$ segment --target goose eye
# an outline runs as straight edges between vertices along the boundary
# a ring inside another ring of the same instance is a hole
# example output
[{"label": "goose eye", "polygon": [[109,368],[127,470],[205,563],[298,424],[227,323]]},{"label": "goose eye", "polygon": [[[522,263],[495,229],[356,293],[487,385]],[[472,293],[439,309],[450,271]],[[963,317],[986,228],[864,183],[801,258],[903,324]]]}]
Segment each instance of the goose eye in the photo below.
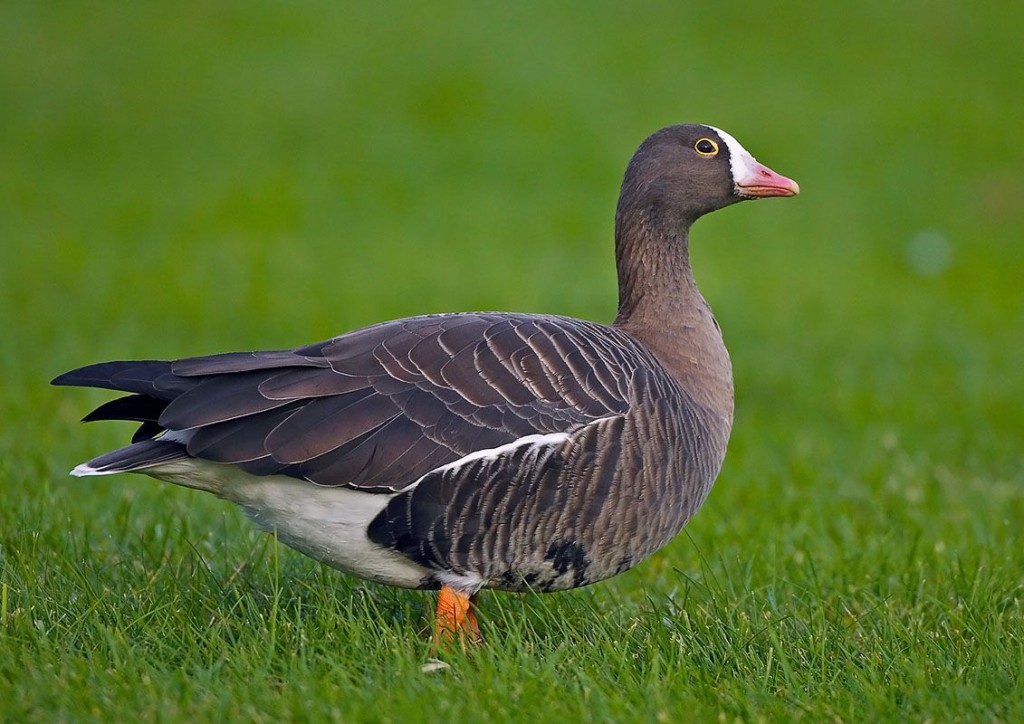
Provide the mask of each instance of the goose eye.
[{"label": "goose eye", "polygon": [[701,138],[694,144],[694,150],[700,155],[708,157],[717,155],[719,151],[719,147],[716,142],[708,138]]}]

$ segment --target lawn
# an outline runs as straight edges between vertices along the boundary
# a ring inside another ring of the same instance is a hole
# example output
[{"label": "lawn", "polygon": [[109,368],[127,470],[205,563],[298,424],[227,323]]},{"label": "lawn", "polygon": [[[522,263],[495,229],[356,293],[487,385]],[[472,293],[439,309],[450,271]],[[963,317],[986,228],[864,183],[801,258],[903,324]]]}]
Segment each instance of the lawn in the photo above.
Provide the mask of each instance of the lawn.
[{"label": "lawn", "polygon": [[[479,721],[604,720],[1012,721],[1024,719],[1024,211],[1020,3],[865,2],[852,4],[576,3],[484,8],[474,3],[48,3],[13,0],[0,5],[0,628],[0,721]],[[48,387],[54,374],[94,361],[301,345],[379,320],[425,312],[482,309],[557,312],[608,322],[615,310],[611,225],[621,171],[637,144],[654,129],[678,121],[710,122],[731,132],[765,164],[801,182],[800,198],[739,205],[701,221],[693,232],[695,273],[723,328],[735,368],[738,415],[725,467],[707,503],[683,534],[654,558],[612,581],[565,594],[480,596],[487,646],[468,655],[447,654],[448,671],[424,675],[431,595],[381,587],[338,575],[257,533],[238,511],[213,498],[137,476],[72,480],[69,468],[126,440],[127,425],[78,426],[78,418],[109,395]]]}]

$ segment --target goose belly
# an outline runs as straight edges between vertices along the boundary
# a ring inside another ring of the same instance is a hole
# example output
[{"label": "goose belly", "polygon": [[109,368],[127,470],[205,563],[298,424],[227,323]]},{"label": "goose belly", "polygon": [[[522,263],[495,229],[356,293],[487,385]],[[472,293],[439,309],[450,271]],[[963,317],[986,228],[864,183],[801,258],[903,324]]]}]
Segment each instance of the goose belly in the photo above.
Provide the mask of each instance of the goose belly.
[{"label": "goose belly", "polygon": [[322,486],[285,476],[255,476],[229,465],[191,459],[145,471],[153,476],[173,483],[211,492],[238,505],[259,528],[276,536],[282,543],[332,567],[367,580],[408,588],[432,587],[432,571],[415,563],[400,553],[374,543],[367,538],[366,529],[370,522],[386,506],[393,494],[369,493],[348,488]]}]

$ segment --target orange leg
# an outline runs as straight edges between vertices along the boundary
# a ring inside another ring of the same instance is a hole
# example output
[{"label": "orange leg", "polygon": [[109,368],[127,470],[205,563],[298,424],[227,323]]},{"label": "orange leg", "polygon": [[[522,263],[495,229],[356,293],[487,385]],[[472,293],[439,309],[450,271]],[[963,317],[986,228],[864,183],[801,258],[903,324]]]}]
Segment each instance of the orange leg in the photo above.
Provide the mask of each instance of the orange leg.
[{"label": "orange leg", "polygon": [[474,596],[467,596],[451,587],[446,585],[440,590],[438,601],[433,640],[435,649],[442,648],[457,639],[461,647],[465,649],[467,643],[479,643],[481,639],[477,620],[473,607]]}]

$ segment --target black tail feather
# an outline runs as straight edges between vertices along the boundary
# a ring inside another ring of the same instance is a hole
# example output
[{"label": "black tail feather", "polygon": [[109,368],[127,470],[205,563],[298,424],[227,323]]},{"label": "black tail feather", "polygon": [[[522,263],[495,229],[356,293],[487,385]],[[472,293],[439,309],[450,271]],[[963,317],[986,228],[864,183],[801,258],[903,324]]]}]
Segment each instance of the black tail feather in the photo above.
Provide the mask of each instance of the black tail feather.
[{"label": "black tail feather", "polygon": [[147,469],[153,466],[189,457],[183,445],[177,442],[161,440],[146,440],[106,453],[76,467],[72,474],[78,476],[98,475]]},{"label": "black tail feather", "polygon": [[90,422],[104,420],[123,420],[145,422],[155,422],[169,402],[146,395],[136,394],[115,399],[102,404],[83,418],[81,422]]},{"label": "black tail feather", "polygon": [[137,360],[133,361],[116,361],[93,364],[64,373],[51,381],[52,385],[90,387],[142,394],[162,400],[171,400],[183,392],[198,384],[199,379],[187,379],[174,375],[171,370],[172,362],[163,360]]},{"label": "black tail feather", "polygon": [[133,435],[131,441],[134,443],[150,439],[163,432],[165,428],[156,423],[151,421],[144,421]]}]

